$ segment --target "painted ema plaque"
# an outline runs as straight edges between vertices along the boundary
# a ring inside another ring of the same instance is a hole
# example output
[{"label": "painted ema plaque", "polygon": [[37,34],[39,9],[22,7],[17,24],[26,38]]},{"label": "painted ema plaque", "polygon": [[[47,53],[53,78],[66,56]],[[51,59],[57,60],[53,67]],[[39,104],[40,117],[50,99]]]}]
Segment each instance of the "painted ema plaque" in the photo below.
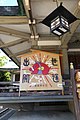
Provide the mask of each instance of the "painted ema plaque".
[{"label": "painted ema plaque", "polygon": [[43,90],[62,90],[62,80],[60,68],[59,55],[57,54],[55,54],[47,52],[36,50],[32,50],[32,52],[21,56],[21,66],[20,81],[20,91],[25,91],[40,90],[38,91]]}]

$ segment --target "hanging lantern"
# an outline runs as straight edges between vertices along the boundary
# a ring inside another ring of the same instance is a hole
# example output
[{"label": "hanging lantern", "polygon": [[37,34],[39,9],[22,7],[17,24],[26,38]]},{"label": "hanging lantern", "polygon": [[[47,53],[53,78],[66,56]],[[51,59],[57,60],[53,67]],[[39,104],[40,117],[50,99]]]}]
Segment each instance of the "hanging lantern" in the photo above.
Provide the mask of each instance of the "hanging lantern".
[{"label": "hanging lantern", "polygon": [[51,28],[50,29],[51,33],[55,34],[59,36],[63,35],[64,34],[69,31],[70,31],[70,24],[77,20],[77,18],[64,7],[62,6],[62,2],[59,7],[56,8],[58,9],[56,9],[43,20],[42,23],[47,26]]}]

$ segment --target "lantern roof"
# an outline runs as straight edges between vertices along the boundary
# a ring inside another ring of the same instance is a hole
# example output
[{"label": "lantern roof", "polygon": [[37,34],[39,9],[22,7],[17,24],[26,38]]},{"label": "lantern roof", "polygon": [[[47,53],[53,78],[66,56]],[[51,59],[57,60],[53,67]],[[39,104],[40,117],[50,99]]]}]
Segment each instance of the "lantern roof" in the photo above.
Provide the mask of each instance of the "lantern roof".
[{"label": "lantern roof", "polygon": [[77,20],[77,18],[63,6],[62,7],[62,2],[59,7],[58,7],[44,19],[41,23],[42,23],[49,27],[51,26],[51,21],[57,17],[58,16],[63,16],[68,22],[68,24],[70,24]]}]

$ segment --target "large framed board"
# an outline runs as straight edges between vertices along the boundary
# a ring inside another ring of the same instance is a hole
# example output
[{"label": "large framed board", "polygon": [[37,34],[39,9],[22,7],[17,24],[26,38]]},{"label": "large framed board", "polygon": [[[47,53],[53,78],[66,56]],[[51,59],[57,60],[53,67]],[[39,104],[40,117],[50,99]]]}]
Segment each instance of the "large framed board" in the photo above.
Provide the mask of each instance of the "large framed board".
[{"label": "large framed board", "polygon": [[27,54],[22,55],[21,58],[21,65],[20,80],[20,91],[31,91],[38,90],[36,91],[45,90],[62,90],[62,82],[61,71],[60,67],[59,54],[55,54],[48,52],[36,50],[32,50],[32,52]]}]

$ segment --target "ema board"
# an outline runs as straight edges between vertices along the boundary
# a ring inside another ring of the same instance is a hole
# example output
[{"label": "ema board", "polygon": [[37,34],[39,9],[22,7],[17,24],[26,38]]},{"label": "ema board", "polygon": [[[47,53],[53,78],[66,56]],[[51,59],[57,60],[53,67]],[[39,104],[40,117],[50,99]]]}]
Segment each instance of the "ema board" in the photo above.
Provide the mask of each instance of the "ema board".
[{"label": "ema board", "polygon": [[37,50],[33,50],[32,52],[21,56],[21,65],[20,80],[20,91],[29,91],[38,90],[36,91],[45,90],[62,90],[62,79],[61,75],[60,66],[59,55],[57,54],[55,54],[47,52]]}]

